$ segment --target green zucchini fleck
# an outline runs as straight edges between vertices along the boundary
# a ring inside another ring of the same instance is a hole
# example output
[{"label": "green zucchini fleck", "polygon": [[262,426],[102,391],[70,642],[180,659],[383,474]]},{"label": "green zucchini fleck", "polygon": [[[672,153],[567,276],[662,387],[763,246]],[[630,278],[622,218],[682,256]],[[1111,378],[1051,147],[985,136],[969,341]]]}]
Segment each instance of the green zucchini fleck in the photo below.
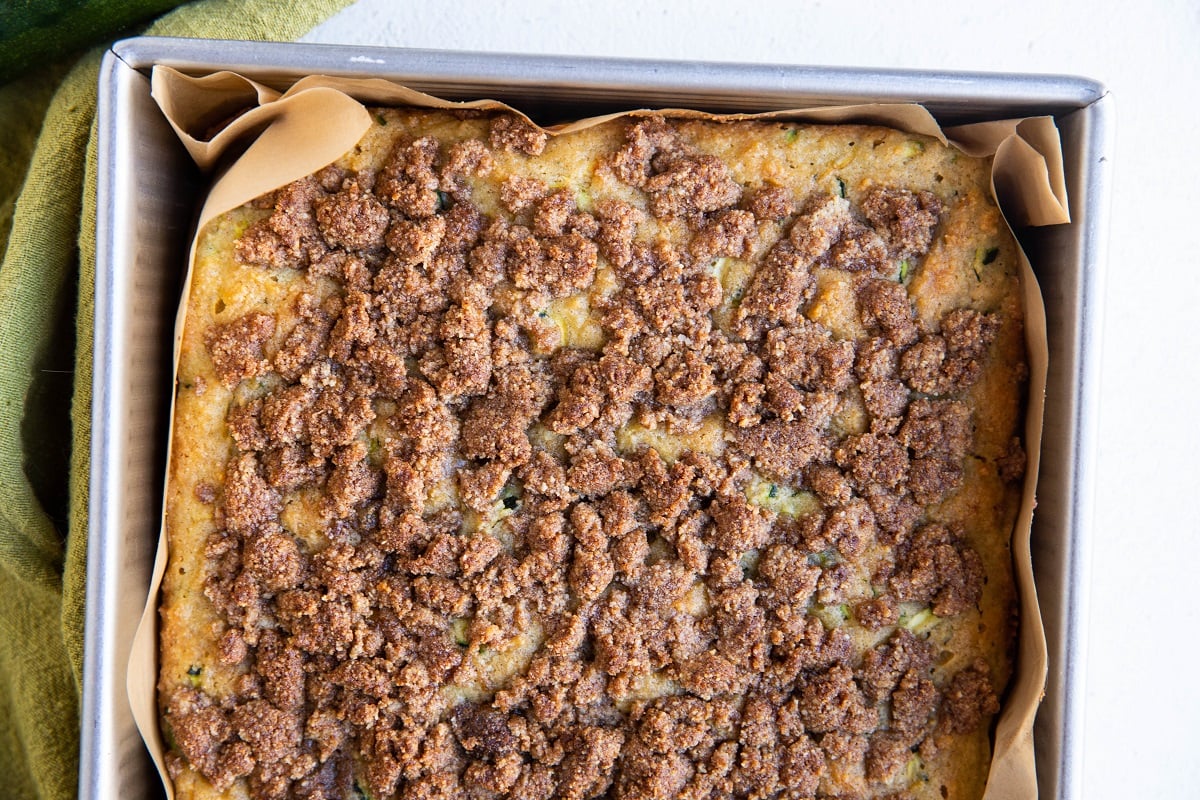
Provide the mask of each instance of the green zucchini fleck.
[{"label": "green zucchini fleck", "polygon": [[998,254],[998,248],[981,248],[976,248],[974,261],[972,267],[978,281],[982,282],[982,267],[991,263],[995,260]]},{"label": "green zucchini fleck", "polygon": [[757,550],[751,550],[742,554],[739,560],[739,565],[744,579],[752,580],[757,577],[760,554]]},{"label": "green zucchini fleck", "polygon": [[817,603],[813,605],[811,613],[828,629],[841,628],[850,618],[850,610],[848,604],[825,605]]},{"label": "green zucchini fleck", "polygon": [[834,565],[838,562],[835,551],[831,549],[812,554],[807,557],[808,565],[813,566],[828,567]]},{"label": "green zucchini fleck", "polygon": [[975,261],[976,265],[988,265],[994,262],[997,258],[999,254],[999,247],[988,247],[990,248],[978,247],[975,252]]},{"label": "green zucchini fleck", "polygon": [[372,436],[368,438],[368,461],[373,465],[378,467],[382,465],[384,454],[383,445],[379,437]]},{"label": "green zucchini fleck", "polygon": [[904,156],[905,160],[909,160],[925,152],[926,148],[924,142],[917,140],[908,140],[904,146]]},{"label": "green zucchini fleck", "polygon": [[376,122],[381,126],[388,126],[388,121],[385,115],[381,113],[376,113],[375,118]]},{"label": "green zucchini fleck", "polygon": [[835,177],[839,188],[839,193],[840,197],[844,199],[847,197],[846,184],[840,177]]},{"label": "green zucchini fleck", "polygon": [[929,633],[940,621],[933,612],[931,608],[925,608],[911,615],[902,615],[898,623],[903,627],[906,628],[914,634],[923,638],[927,637]]},{"label": "green zucchini fleck", "polygon": [[798,129],[792,128],[787,131],[785,135],[785,140],[787,143],[791,143],[797,140],[798,136]]},{"label": "green zucchini fleck", "polygon": [[900,264],[898,281],[902,282],[906,280],[909,274],[911,265],[908,259],[903,259]]},{"label": "green zucchini fleck", "polygon": [[928,782],[929,778],[925,764],[918,754],[913,754],[905,766],[905,779],[909,785],[920,783]]},{"label": "green zucchini fleck", "polygon": [[178,752],[180,749],[171,723],[171,719],[168,715],[163,721],[161,728],[163,736],[164,742],[168,751],[173,751]]},{"label": "green zucchini fleck", "polygon": [[466,619],[455,619],[451,624],[451,634],[456,644],[461,647],[465,647],[469,644],[468,627],[468,623]]},{"label": "green zucchini fleck", "polygon": [[[500,505],[506,511],[512,512],[519,507],[521,500],[521,494],[522,488],[520,483],[514,480],[506,484],[503,488],[500,495]],[[509,515],[500,512],[500,517],[504,517]]]},{"label": "green zucchini fleck", "polygon": [[574,196],[576,205],[580,211],[589,212],[593,210],[594,206],[594,198],[591,191],[590,184],[585,182],[579,184],[574,187]]},{"label": "green zucchini fleck", "polygon": [[191,665],[187,671],[188,679],[188,683],[194,688],[200,688],[202,680],[203,667],[199,665]]}]

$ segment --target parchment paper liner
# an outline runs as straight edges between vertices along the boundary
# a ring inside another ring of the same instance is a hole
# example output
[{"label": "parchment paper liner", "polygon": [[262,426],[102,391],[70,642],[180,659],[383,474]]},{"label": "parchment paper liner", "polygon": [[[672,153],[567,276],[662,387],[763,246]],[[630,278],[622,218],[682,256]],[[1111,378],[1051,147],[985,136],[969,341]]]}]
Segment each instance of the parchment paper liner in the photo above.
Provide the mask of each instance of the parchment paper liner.
[{"label": "parchment paper liner", "polygon": [[[243,146],[247,149],[217,177],[200,214],[197,232],[215,217],[258,196],[318,170],[351,149],[371,125],[371,117],[364,105],[517,110],[496,101],[449,102],[381,79],[343,79],[309,75],[282,93],[232,72],[219,72],[195,79],[165,66],[154,68],[151,93],[198,166],[210,171],[229,153]],[[1011,542],[1020,612],[1017,664],[996,727],[985,800],[1026,800],[1037,796],[1032,728],[1043,695],[1047,668],[1046,642],[1032,573],[1030,529],[1039,464],[1048,353],[1044,304],[1026,255],[1019,250],[1030,374],[1025,430],[1028,459],[1024,491]],[[1037,226],[1069,222],[1060,140],[1051,117],[1036,117],[941,128],[926,108],[908,104],[869,104],[746,114],[716,115],[681,109],[657,110],[666,116],[719,119],[762,119],[820,123],[878,124],[936,138],[974,156],[993,156],[992,189],[1009,224]],[[175,795],[165,770],[165,748],[158,721],[157,684],[159,587],[167,564],[165,523],[161,531],[148,600],[134,640],[127,673],[127,690],[136,723],[159,770],[169,799]],[[644,109],[582,120],[546,130],[560,136],[619,116],[651,113]],[[186,303],[181,303],[175,335],[175,363],[177,372]],[[195,244],[194,240],[182,297],[188,297]]]}]

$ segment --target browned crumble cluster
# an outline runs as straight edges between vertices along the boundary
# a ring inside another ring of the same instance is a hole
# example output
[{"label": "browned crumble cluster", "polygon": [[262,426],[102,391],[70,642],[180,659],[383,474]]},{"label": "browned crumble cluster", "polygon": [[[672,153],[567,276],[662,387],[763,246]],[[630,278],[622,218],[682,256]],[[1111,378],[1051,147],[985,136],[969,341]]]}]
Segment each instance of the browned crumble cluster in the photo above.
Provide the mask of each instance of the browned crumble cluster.
[{"label": "browned crumble cluster", "polygon": [[[229,409],[228,426],[236,447],[222,486],[197,485],[196,497],[219,506],[220,531],[208,541],[206,595],[221,613],[220,660],[241,670],[233,696],[220,703],[196,688],[177,689],[166,699],[175,771],[186,761],[220,789],[243,777],[253,798],[442,797],[591,798],[815,797],[826,770],[860,768],[873,783],[890,783],[916,753],[936,750],[939,734],[973,731],[999,708],[988,666],[977,660],[939,689],[930,678],[931,647],[903,626],[860,658],[843,629],[827,627],[813,612],[845,602],[850,564],[869,547],[887,547],[893,556],[873,581],[881,593],[848,609],[863,628],[895,626],[901,602],[925,603],[938,617],[959,614],[979,601],[984,567],[959,530],[924,520],[921,507],[944,499],[959,486],[974,432],[963,394],[976,380],[999,321],[973,310],[951,310],[936,330],[922,330],[893,265],[928,252],[943,210],[934,195],[885,186],[868,192],[859,208],[838,196],[795,197],[779,187],[744,189],[719,159],[689,149],[666,120],[650,117],[628,124],[626,144],[600,167],[646,193],[650,215],[685,222],[693,234],[685,248],[634,238],[643,212],[611,198],[584,213],[569,194],[530,179],[510,178],[499,191],[510,218],[487,217],[472,205],[467,178],[491,171],[495,152],[541,153],[547,135],[515,116],[495,116],[488,138],[444,146],[431,137],[401,141],[377,175],[329,168],[274,192],[273,212],[242,236],[235,252],[245,265],[294,268],[341,284],[332,296],[299,295],[297,323],[272,350],[275,317],[257,312],[212,329],[205,338],[217,373],[227,385],[266,375],[273,389]],[[620,285],[599,307],[606,342],[596,351],[558,347],[537,311],[592,284],[600,257],[614,269]],[[535,624],[544,638],[525,670],[493,692],[440,711],[439,691],[481,679],[467,653],[499,646]],[[852,272],[867,339],[847,342],[803,315],[818,266]],[[622,452],[616,431],[630,422],[687,435],[715,414],[724,419],[728,444],[720,455],[687,450],[670,463],[651,448]],[[781,226],[724,333],[712,323],[723,289],[707,268],[713,258],[748,256],[767,222]],[[320,489],[329,547],[310,553],[281,524],[285,495]],[[814,493],[821,509],[801,517],[778,515],[746,500],[752,473]],[[870,418],[866,432],[838,438],[828,425],[841,397],[860,392]],[[461,535],[466,515],[483,513],[503,502],[512,546],[487,533]],[[454,469],[460,503],[425,514],[426,496],[441,476]],[[638,701],[639,682],[652,673],[679,688],[666,696]],[[1016,440],[1000,467],[1007,479],[1019,479],[1025,454]],[[708,599],[704,613],[679,612],[699,585]],[[529,435],[534,425],[561,439],[558,450]]]}]

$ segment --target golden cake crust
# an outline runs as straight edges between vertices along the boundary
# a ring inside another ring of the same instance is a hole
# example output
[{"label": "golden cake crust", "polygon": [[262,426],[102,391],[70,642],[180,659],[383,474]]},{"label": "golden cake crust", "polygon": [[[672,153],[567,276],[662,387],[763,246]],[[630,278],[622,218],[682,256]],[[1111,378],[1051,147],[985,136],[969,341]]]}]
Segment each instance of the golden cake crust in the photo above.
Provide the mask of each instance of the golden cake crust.
[{"label": "golden cake crust", "polygon": [[624,118],[553,138],[511,115],[385,109],[355,150],[324,170],[213,220],[198,237],[179,366],[167,504],[170,560],[163,585],[160,702],[177,797],[222,797],[979,797],[987,775],[990,723],[1010,674],[1015,604],[1009,544],[1025,458],[1017,437],[1025,369],[1017,252],[989,192],[989,166],[927,138],[876,127]]}]

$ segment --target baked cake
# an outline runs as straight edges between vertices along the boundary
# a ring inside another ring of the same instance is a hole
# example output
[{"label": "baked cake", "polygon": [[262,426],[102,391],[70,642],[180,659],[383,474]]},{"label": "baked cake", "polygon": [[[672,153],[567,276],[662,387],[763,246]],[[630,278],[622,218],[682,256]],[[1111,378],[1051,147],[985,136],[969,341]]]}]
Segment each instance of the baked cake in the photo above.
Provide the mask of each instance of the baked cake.
[{"label": "baked cake", "polygon": [[553,137],[512,114],[381,109],[359,145],[336,163],[212,221],[199,236],[179,365],[167,505],[170,559],[162,599],[160,703],[177,798],[456,798],[979,797],[988,772],[990,727],[1011,670],[1015,606],[1009,546],[1025,460],[1018,432],[1026,367],[1016,248],[990,195],[989,165],[928,138],[877,127],[627,117]]}]

